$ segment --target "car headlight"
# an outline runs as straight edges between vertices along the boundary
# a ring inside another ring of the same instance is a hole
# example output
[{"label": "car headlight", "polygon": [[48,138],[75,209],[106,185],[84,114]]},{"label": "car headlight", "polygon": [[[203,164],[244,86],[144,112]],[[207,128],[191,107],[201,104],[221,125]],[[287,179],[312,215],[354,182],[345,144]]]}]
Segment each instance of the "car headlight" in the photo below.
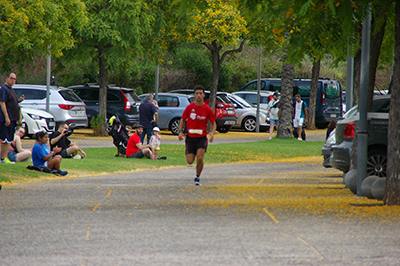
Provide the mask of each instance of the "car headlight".
[{"label": "car headlight", "polygon": [[44,118],[38,115],[28,113],[28,114],[32,119],[37,120],[41,120]]}]

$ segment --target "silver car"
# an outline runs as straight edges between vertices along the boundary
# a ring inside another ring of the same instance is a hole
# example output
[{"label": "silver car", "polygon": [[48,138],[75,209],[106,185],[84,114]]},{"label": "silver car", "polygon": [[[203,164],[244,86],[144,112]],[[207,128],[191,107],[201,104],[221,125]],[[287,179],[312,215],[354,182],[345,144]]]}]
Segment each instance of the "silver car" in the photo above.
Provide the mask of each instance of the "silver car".
[{"label": "silver car", "polygon": [[[70,89],[61,87],[51,86],[50,88],[49,111],[54,117],[56,124],[56,129],[63,122],[68,122],[71,129],[80,128],[84,128],[88,126],[88,120],[86,112],[86,104]],[[22,95],[25,95],[25,100],[20,103],[21,107],[26,107],[34,109],[46,110],[46,99],[47,87],[43,85],[16,84],[12,87],[15,91],[18,98]]]},{"label": "silver car", "polygon": [[[227,98],[234,104],[237,119],[236,123],[232,128],[243,128],[249,132],[256,132],[256,116],[257,108],[253,105],[247,101],[240,97],[234,94],[227,93]],[[260,127],[265,127],[265,128],[269,126],[269,122],[267,119],[267,110],[260,108],[259,111],[259,123]]]},{"label": "silver car", "polygon": [[[187,105],[194,101],[194,97],[187,95],[180,94],[158,93],[158,104],[159,108],[158,113],[158,128],[163,129],[169,130],[175,135],[179,135],[179,124],[183,113]],[[144,103],[146,94],[138,96]]]},{"label": "silver car", "polygon": [[[256,106],[257,104],[257,91],[238,91],[232,93],[242,98]],[[260,108],[267,109],[268,104],[269,102],[272,98],[274,92],[268,91],[261,91],[260,94]]]}]

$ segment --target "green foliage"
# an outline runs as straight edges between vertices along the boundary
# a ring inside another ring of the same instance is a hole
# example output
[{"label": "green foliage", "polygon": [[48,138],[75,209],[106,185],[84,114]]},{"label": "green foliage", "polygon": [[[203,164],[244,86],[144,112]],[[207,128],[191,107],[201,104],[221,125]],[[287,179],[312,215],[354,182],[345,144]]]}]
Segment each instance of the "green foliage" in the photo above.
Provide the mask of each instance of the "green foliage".
[{"label": "green foliage", "polygon": [[183,47],[185,48],[178,49],[176,53],[176,64],[173,68],[180,69],[184,69],[188,72],[195,73],[196,75],[195,79],[195,83],[203,85],[205,88],[209,88],[211,83],[212,73],[212,66],[211,61],[209,57],[209,53],[204,49],[188,47]]},{"label": "green foliage", "polygon": [[92,116],[90,120],[90,126],[92,129],[95,136],[99,136],[102,125],[105,121],[105,115],[101,115],[100,117],[100,114],[96,116]]},{"label": "green foliage", "polygon": [[2,0],[0,3],[0,36],[2,36],[2,40],[0,44],[0,66],[8,71],[12,66],[11,62],[22,64],[29,62],[34,58],[36,52],[47,52],[50,45],[51,45],[50,53],[55,57],[63,56],[62,50],[71,48],[76,40],[72,34],[72,28],[79,30],[87,23],[86,8],[82,0],[77,0],[72,1],[64,0],[33,0],[29,1],[21,0]]}]

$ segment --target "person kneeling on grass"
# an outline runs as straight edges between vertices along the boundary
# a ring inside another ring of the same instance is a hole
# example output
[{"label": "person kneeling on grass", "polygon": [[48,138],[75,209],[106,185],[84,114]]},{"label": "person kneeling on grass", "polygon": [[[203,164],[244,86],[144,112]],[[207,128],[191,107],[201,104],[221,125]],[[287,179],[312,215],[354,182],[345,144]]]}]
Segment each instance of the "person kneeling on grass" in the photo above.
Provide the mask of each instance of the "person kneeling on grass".
[{"label": "person kneeling on grass", "polygon": [[150,144],[149,144],[145,146],[141,144],[140,137],[142,133],[143,135],[143,129],[144,129],[142,125],[137,125],[135,129],[135,133],[130,137],[127,144],[126,155],[127,158],[142,158],[146,156],[148,158],[152,158],[153,154],[149,147],[150,147]]},{"label": "person kneeling on grass", "polygon": [[32,151],[32,155],[33,165],[38,167],[45,166],[53,170],[57,171],[60,175],[64,176],[69,173],[60,169],[60,164],[62,159],[61,155],[55,155],[62,150],[60,147],[54,147],[51,153],[47,145],[48,140],[48,136],[47,132],[42,131],[35,134],[36,142],[33,147]]}]

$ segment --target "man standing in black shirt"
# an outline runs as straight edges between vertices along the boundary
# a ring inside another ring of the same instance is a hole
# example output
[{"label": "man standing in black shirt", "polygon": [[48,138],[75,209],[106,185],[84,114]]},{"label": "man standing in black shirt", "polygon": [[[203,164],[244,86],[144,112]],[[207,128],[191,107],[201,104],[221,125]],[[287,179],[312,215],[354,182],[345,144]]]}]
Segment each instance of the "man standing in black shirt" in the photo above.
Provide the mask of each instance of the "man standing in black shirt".
[{"label": "man standing in black shirt", "polygon": [[[53,150],[53,148],[58,146],[58,147],[62,148],[61,152],[58,154],[60,155],[64,158],[69,158],[74,157],[72,158],[79,159],[83,158],[87,155],[86,154],[83,150],[79,148],[77,144],[72,142],[68,139],[66,135],[68,134],[69,126],[67,122],[63,122],[59,127],[58,130],[51,134],[50,138],[50,142],[51,150]],[[78,154],[78,150],[82,154],[80,155]]]},{"label": "man standing in black shirt", "polygon": [[7,157],[10,145],[13,142],[16,123],[19,119],[19,107],[18,103],[24,100],[26,96],[22,95],[18,100],[16,94],[12,87],[16,81],[16,73],[11,73],[7,75],[5,84],[2,85],[0,89],[0,105],[1,109],[0,114],[0,139],[2,140],[1,147],[1,158],[0,163],[7,163],[14,164]]}]

